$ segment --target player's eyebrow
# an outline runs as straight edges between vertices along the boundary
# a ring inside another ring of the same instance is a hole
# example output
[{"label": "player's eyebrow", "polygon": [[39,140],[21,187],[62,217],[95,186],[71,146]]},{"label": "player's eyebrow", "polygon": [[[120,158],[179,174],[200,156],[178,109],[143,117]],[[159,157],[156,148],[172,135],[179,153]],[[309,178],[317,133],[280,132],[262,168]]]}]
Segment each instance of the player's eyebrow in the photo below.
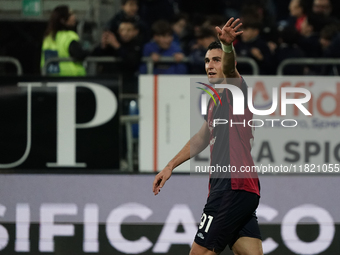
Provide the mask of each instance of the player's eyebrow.
[{"label": "player's eyebrow", "polygon": [[212,57],[213,60],[221,60],[221,57],[219,57],[215,56],[217,57]]},{"label": "player's eyebrow", "polygon": [[[215,56],[217,57],[212,57],[212,61],[213,60],[217,61],[215,60],[221,60],[221,57]],[[209,62],[211,60],[207,57],[203,60],[205,60],[205,62]]]}]

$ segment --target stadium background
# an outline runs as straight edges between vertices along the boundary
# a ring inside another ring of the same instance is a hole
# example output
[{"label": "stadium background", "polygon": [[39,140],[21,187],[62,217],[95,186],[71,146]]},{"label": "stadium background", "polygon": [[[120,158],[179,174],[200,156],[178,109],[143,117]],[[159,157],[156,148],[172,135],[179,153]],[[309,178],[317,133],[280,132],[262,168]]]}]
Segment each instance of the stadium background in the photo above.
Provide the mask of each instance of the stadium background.
[{"label": "stadium background", "polygon": [[[183,16],[186,23],[181,33],[175,37],[183,50],[185,72],[167,75],[161,71],[174,64],[174,59],[166,59],[161,68],[145,57],[140,61],[148,63],[146,74],[141,74],[139,68],[128,73],[120,73],[120,59],[114,65],[101,68],[100,57],[89,53],[89,58],[84,61],[88,73],[87,77],[55,77],[46,75],[40,67],[41,46],[49,15],[56,6],[67,3],[78,16],[77,30],[84,49],[90,52],[99,45],[102,32],[108,29],[108,21],[122,10],[120,1],[101,0],[0,0],[0,61],[1,84],[0,91],[1,140],[0,157],[0,250],[1,254],[183,254],[189,252],[207,194],[208,176],[194,176],[189,174],[190,163],[184,164],[166,185],[159,196],[154,197],[151,191],[154,172],[161,169],[191,136],[200,118],[190,119],[198,110],[198,95],[190,92],[190,83],[193,78],[204,79],[204,65],[200,54],[205,42],[197,42],[208,34],[207,29],[224,22],[232,15],[241,16],[255,27],[260,24],[261,51],[268,60],[269,65],[264,64],[247,50],[239,37],[239,67],[250,87],[259,88],[254,96],[256,106],[268,105],[272,99],[271,88],[286,86],[308,88],[312,94],[312,101],[305,106],[312,112],[312,117],[307,117],[290,107],[286,118],[294,118],[303,124],[293,130],[284,130],[280,127],[257,129],[252,155],[256,164],[289,165],[312,164],[329,167],[340,163],[340,142],[338,138],[340,109],[339,52],[338,1],[215,1],[197,1],[194,5],[188,1],[140,1],[138,15],[146,25],[146,32],[140,34],[149,40],[152,36],[151,24],[160,19],[165,19],[174,26]],[[263,237],[265,254],[340,254],[339,229],[339,172],[319,171],[315,173],[268,173],[260,176],[262,192],[261,204],[257,212]],[[308,35],[294,32],[289,37],[286,28],[299,26],[296,20],[305,17],[324,22],[324,26]],[[290,2],[303,6],[303,16],[294,18],[294,6],[289,8]],[[208,153],[204,152],[193,160],[207,164]],[[287,59],[301,62],[284,68],[279,66]],[[311,13],[326,11],[315,18]],[[324,9],[314,9],[316,4],[324,5]],[[256,15],[249,17],[249,10],[255,10]],[[19,65],[6,62],[16,60]],[[223,254],[231,254],[228,248]]]}]

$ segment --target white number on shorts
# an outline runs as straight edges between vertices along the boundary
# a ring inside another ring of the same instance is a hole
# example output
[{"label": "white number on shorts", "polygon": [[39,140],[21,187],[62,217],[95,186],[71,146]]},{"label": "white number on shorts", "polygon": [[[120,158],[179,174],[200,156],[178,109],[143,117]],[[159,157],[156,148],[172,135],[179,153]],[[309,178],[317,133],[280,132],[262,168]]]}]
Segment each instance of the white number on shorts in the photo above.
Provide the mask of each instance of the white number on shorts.
[{"label": "white number on shorts", "polygon": [[207,217],[205,213],[203,213],[201,219],[200,226],[199,224],[199,229],[202,229],[205,223]]},{"label": "white number on shorts", "polygon": [[208,215],[210,216],[208,216],[208,221],[207,225],[205,229],[205,232],[208,232],[209,229],[212,221],[213,220],[213,216]]},{"label": "white number on shorts", "polygon": [[199,229],[202,229],[204,226],[207,219],[208,217],[208,222],[206,226],[205,231],[207,233],[211,225],[212,219],[213,221],[213,216],[210,216],[210,214],[207,218],[207,215],[204,213],[203,212],[201,219],[200,226],[199,224]]}]

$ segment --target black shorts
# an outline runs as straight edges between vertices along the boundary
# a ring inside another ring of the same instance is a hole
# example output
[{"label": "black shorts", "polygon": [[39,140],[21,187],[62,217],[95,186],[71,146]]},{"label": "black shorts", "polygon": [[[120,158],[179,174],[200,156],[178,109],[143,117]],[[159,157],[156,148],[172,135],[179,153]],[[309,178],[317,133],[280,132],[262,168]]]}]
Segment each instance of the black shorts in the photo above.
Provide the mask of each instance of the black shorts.
[{"label": "black shorts", "polygon": [[228,244],[231,249],[239,237],[251,237],[261,239],[260,232],[255,211],[259,203],[259,197],[257,194],[241,190],[229,190],[227,191],[215,192],[209,196],[202,215],[200,225],[195,237],[195,242],[200,245],[208,249],[217,253],[222,252]]}]

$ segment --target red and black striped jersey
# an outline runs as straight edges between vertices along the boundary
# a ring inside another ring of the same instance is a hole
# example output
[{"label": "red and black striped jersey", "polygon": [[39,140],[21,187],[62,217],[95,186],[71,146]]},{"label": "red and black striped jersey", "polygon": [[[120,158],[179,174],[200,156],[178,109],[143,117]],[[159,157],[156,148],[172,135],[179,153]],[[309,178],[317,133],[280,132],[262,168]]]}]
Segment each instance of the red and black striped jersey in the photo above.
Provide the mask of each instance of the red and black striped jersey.
[{"label": "red and black striped jersey", "polygon": [[[253,115],[250,111],[247,105],[247,85],[242,77],[239,84],[244,96],[244,115],[233,115],[233,97],[231,92],[225,88],[220,95],[222,106],[216,96],[216,106],[213,100],[210,100],[208,104],[207,115],[204,116],[208,124],[210,132],[210,168],[209,193],[226,190],[243,190],[260,195],[260,186],[257,173],[254,169],[254,163],[251,154],[252,143],[254,138],[253,134],[254,128],[248,125],[248,121],[252,119]],[[223,120],[218,122],[225,124],[214,125],[214,120],[218,119]]]}]

